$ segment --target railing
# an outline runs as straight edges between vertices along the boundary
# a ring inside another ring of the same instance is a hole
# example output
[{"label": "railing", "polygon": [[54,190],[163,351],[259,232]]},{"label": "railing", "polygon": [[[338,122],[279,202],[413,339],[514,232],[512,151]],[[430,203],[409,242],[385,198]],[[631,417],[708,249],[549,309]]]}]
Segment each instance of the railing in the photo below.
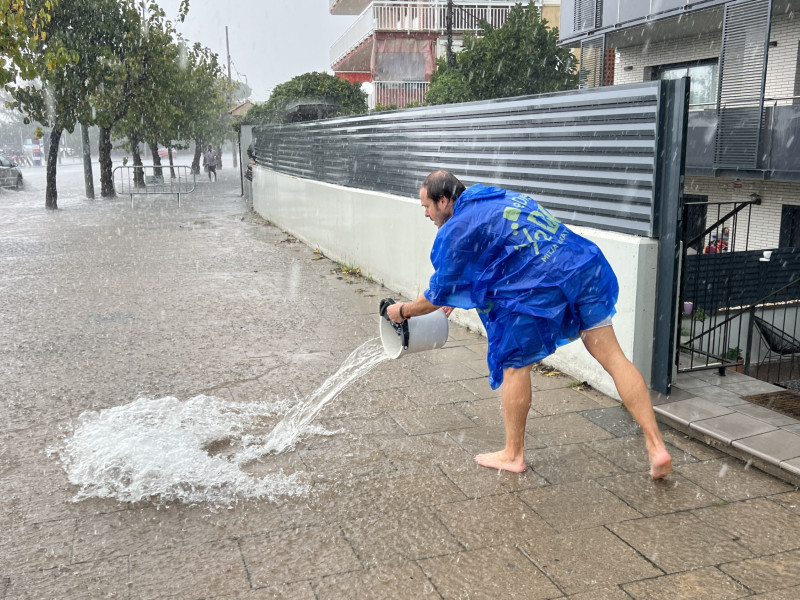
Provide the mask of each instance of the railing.
[{"label": "railing", "polygon": [[429,86],[429,82],[406,82],[378,81],[372,82],[373,88],[373,92],[369,97],[369,108],[374,109],[377,105],[381,105],[385,107],[396,107],[401,108],[413,103],[424,103],[427,92]]},{"label": "railing", "polygon": [[177,194],[178,206],[181,206],[181,195],[193,192],[196,186],[196,177],[190,166],[135,166],[129,165],[116,167],[112,174],[115,193],[122,195],[130,195],[132,209],[134,204],[134,195]]},{"label": "railing", "polygon": [[[427,32],[443,34],[446,29],[447,1],[441,0],[429,3],[408,1],[393,2],[387,1],[371,3],[358,18],[332,46],[330,53],[331,65],[336,65],[351,52],[357,48],[375,32],[380,31],[415,32]],[[478,3],[469,3],[455,2],[451,27],[454,32],[477,31],[481,20],[485,20],[494,27],[501,27],[506,19],[508,13],[516,3],[512,1],[501,0]]]},{"label": "railing", "polygon": [[[739,307],[750,305],[752,291],[744,283],[748,280],[743,274],[749,269],[758,270],[757,257],[751,257],[748,249],[752,206],[761,202],[758,196],[749,201],[737,202],[684,202],[683,222],[684,226],[682,263],[683,269],[680,282],[679,350],[677,354],[678,372],[688,372],[709,369],[719,369],[723,374],[725,367],[737,364],[738,355],[732,351],[742,343],[743,333]],[[754,286],[754,292],[760,296],[759,286]]]},{"label": "railing", "polygon": [[[800,164],[796,158],[800,150],[800,95],[774,98],[765,98],[762,114],[758,155],[755,172],[769,172],[769,177],[775,179],[800,180]],[[695,104],[690,107],[687,137],[686,166],[686,174],[693,176],[721,176],[714,162],[714,151],[718,126],[718,114],[715,104],[709,105]],[[726,169],[723,176],[741,177],[743,173],[736,173],[730,169]]]},{"label": "railing", "polygon": [[782,288],[763,298],[748,309],[749,319],[744,356],[743,372],[751,377],[800,391],[800,342],[797,338],[800,312],[800,300],[780,300],[786,296],[800,298],[800,279],[796,279]]}]

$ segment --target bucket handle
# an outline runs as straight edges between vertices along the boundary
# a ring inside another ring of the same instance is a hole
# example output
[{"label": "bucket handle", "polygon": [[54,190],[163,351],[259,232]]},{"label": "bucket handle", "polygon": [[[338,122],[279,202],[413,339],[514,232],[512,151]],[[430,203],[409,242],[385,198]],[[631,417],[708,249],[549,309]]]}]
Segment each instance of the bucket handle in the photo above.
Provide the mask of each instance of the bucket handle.
[{"label": "bucket handle", "polygon": [[409,334],[408,321],[405,320],[400,323],[396,323],[391,320],[388,315],[388,307],[396,303],[394,299],[390,298],[386,298],[380,301],[380,315],[388,321],[389,321],[397,334],[401,337],[403,348],[407,350],[409,343]]}]

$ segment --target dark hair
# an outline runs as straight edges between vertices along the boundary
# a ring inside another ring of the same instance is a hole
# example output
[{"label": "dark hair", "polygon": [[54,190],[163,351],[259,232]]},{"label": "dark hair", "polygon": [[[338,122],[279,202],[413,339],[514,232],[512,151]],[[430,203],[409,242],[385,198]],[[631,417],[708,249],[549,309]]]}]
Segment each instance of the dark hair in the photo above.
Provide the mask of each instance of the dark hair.
[{"label": "dark hair", "polygon": [[453,201],[457,200],[466,189],[462,182],[455,177],[451,172],[444,170],[439,170],[433,172],[426,177],[421,187],[426,189],[428,195],[432,200],[437,201],[444,197],[451,199]]}]

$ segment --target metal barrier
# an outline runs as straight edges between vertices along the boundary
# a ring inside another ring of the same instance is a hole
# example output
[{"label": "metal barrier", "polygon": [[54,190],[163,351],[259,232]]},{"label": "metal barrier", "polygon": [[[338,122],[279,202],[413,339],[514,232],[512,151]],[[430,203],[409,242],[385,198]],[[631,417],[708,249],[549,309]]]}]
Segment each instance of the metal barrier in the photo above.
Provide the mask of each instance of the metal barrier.
[{"label": "metal barrier", "polygon": [[178,206],[181,206],[181,195],[193,192],[196,186],[196,174],[191,171],[191,166],[129,166],[117,166],[112,174],[115,193],[122,195],[130,195],[132,209],[134,204],[134,195],[177,194]]}]

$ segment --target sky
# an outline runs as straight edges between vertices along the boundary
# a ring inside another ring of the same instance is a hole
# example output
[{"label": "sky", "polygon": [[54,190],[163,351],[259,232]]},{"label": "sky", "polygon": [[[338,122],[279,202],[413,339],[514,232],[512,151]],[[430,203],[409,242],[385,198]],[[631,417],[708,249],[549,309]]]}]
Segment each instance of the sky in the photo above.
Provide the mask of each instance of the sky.
[{"label": "sky", "polygon": [[191,42],[199,42],[218,54],[220,63],[227,74],[227,59],[225,29],[227,25],[232,63],[231,77],[247,83],[253,90],[251,99],[260,102],[267,100],[272,88],[298,75],[312,71],[331,72],[329,52],[331,46],[355,20],[356,16],[334,16],[329,13],[330,0],[190,0],[189,12],[184,23],[176,22],[180,0],[157,0],[179,32]]}]

